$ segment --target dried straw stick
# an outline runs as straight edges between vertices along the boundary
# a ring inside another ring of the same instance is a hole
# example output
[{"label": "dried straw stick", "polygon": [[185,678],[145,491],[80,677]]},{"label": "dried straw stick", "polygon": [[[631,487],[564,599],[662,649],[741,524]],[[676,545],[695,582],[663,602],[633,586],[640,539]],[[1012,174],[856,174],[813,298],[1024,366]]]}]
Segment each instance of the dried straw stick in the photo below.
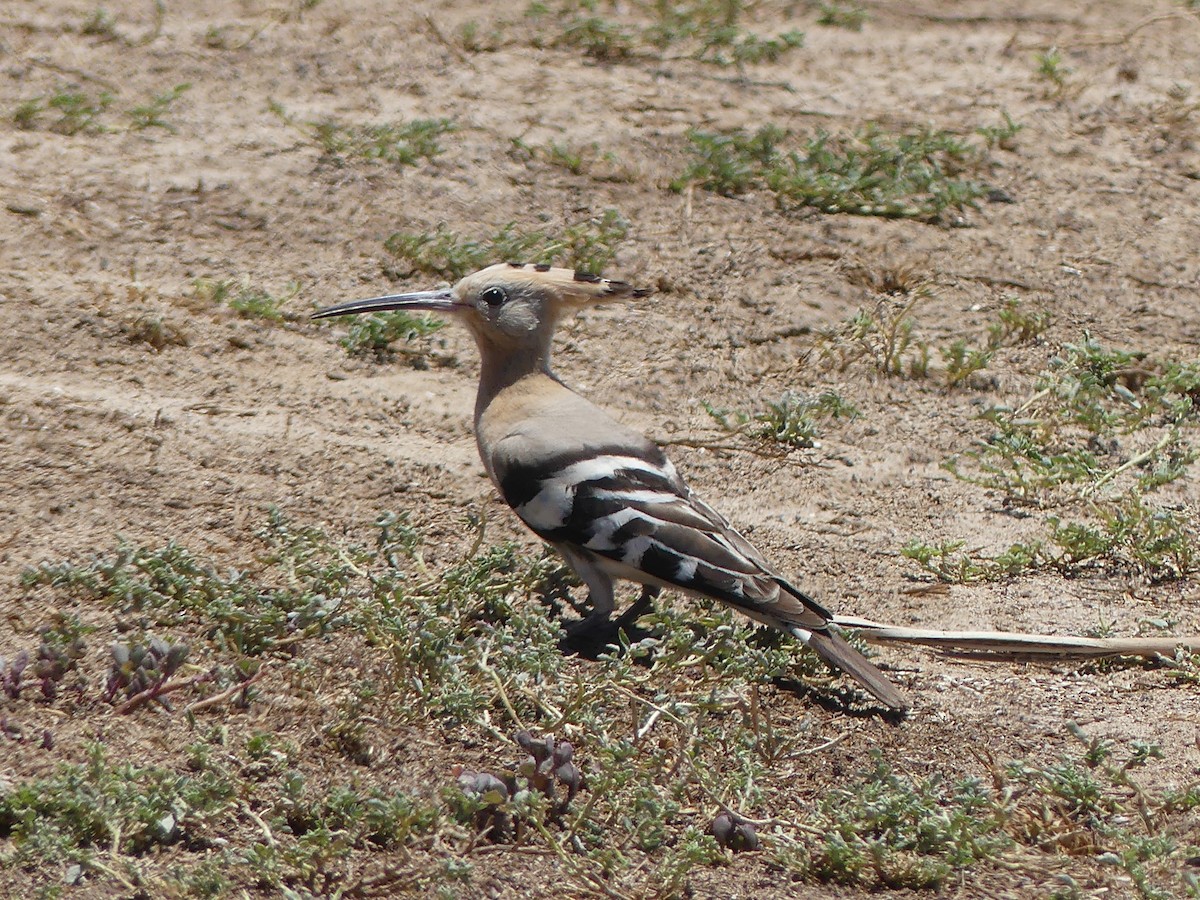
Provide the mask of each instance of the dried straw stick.
[{"label": "dried straw stick", "polygon": [[855,629],[869,643],[908,643],[932,647],[950,655],[968,657],[1018,658],[1023,657],[1050,657],[1064,659],[1083,659],[1113,656],[1138,656],[1150,658],[1172,658],[1181,646],[1190,652],[1200,652],[1200,636],[1174,636],[1143,638],[1100,638],[983,631],[946,631],[892,626],[866,619],[849,616],[835,616],[834,621],[838,626]]}]

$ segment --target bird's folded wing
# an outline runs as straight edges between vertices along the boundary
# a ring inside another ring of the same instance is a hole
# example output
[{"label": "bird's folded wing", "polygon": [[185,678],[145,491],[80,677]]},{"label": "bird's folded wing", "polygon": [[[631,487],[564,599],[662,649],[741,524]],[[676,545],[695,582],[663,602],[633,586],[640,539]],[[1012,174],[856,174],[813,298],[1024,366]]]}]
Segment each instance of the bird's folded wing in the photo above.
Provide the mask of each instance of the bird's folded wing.
[{"label": "bird's folded wing", "polygon": [[810,628],[821,628],[829,618],[826,612],[769,569],[757,551],[718,514],[692,494],[664,456],[626,455],[612,451],[578,460],[557,460],[555,466],[532,466],[510,459],[499,482],[506,499],[529,528],[550,543],[571,545],[660,582]]}]

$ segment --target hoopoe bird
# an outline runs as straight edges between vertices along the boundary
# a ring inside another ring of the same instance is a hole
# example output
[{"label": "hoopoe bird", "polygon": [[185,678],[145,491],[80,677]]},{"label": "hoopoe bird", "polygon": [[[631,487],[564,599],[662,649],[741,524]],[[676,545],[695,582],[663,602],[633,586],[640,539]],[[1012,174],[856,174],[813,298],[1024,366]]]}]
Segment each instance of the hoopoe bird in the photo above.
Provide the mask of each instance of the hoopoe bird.
[{"label": "hoopoe bird", "polygon": [[788,633],[816,651],[827,663],[851,676],[887,706],[904,710],[908,703],[886,676],[834,631],[828,611],[782,576],[726,519],[694,495],[658,446],[563,385],[550,369],[551,344],[556,325],[563,316],[596,302],[648,296],[651,291],[597,276],[544,265],[501,263],[462,278],[453,287],[353,301],[318,310],[314,318],[397,310],[421,310],[454,316],[472,331],[481,354],[481,373],[474,415],[476,440],[484,468],[506,502],[529,528],[561,554],[588,589],[593,612],[577,626],[582,629],[608,624],[615,607],[614,586],[618,579],[643,585],[642,595],[616,624],[630,624],[646,612],[663,587],[722,601],[754,619]]}]

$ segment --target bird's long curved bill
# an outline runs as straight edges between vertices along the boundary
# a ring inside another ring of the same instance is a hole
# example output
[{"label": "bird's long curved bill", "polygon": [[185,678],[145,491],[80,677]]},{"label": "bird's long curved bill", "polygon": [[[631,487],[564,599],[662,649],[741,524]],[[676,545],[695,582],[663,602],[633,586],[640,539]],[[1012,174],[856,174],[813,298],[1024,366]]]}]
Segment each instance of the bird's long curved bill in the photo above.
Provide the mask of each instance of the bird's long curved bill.
[{"label": "bird's long curved bill", "polygon": [[312,314],[311,318],[316,319],[347,315],[399,310],[450,312],[461,306],[451,289],[442,289],[383,296],[374,298],[352,301],[323,308]]}]

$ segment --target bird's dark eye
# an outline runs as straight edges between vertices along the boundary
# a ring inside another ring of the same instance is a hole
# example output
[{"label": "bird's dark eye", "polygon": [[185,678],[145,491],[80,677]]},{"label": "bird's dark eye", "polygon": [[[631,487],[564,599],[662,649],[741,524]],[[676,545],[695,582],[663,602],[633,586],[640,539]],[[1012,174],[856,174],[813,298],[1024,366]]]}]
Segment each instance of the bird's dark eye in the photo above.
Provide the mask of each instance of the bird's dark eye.
[{"label": "bird's dark eye", "polygon": [[495,286],[484,289],[480,296],[487,304],[493,307],[498,307],[504,304],[508,299],[508,295],[504,288]]}]

